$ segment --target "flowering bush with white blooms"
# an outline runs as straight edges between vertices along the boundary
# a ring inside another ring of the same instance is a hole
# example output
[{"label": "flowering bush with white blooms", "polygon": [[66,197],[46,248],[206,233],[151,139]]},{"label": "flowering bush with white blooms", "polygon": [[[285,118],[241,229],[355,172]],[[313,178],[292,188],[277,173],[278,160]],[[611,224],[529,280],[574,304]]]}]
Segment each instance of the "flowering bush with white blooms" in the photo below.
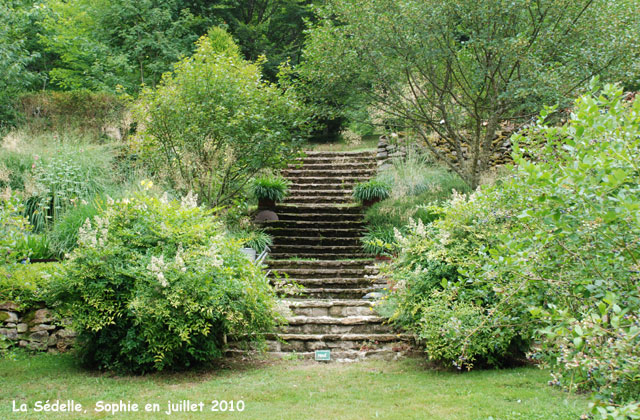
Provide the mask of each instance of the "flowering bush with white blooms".
[{"label": "flowering bush with white blooms", "polygon": [[517,165],[504,179],[467,197],[456,197],[442,209],[443,217],[428,226],[415,226],[400,242],[401,252],[391,271],[398,287],[388,300],[392,305],[387,310],[393,318],[425,340],[425,347],[430,357],[464,366],[475,358],[505,357],[511,355],[516,343],[521,351],[532,339],[536,344],[528,355],[554,370],[551,384],[570,390],[593,392],[592,414],[604,419],[640,419],[640,201],[640,98],[627,102],[618,86],[609,85],[601,89],[594,83],[591,93],[578,99],[567,123],[561,126],[544,123],[554,109],[546,109],[541,115],[542,121],[514,139],[514,159]]},{"label": "flowering bush with white blooms", "polygon": [[69,309],[79,335],[77,347],[84,362],[92,367],[138,373],[171,368],[182,368],[211,360],[223,354],[226,335],[259,338],[262,332],[271,331],[277,322],[275,311],[275,296],[261,268],[253,264],[240,249],[240,244],[226,237],[222,226],[213,213],[197,206],[197,198],[190,194],[179,202],[140,194],[128,199],[109,203],[105,211],[82,226],[78,236],[79,246],[73,251],[67,264],[67,278],[64,289],[60,294],[64,306]]}]

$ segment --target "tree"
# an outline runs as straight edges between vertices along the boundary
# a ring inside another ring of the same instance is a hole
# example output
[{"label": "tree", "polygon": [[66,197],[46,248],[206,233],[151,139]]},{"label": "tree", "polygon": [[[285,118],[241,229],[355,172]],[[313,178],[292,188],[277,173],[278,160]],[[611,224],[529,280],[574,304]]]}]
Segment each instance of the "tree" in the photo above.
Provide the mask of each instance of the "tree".
[{"label": "tree", "polygon": [[291,89],[283,90],[261,79],[260,63],[251,63],[241,58],[239,48],[224,30],[216,28],[197,42],[197,52],[178,63],[172,73],[165,74],[157,88],[143,91],[138,112],[142,128],[141,133],[142,147],[156,163],[156,170],[164,173],[174,188],[182,191],[193,190],[209,206],[219,206],[228,204],[243,191],[249,179],[262,169],[282,166],[295,157],[307,130],[308,113],[295,96]]},{"label": "tree", "polygon": [[[640,57],[640,13],[628,13],[640,8],[638,0],[607,1],[603,0],[515,0],[510,2],[462,0],[373,0],[367,1],[331,0],[319,13],[320,23],[311,30],[305,56],[306,68],[314,68],[314,77],[337,84],[358,80],[370,81],[371,91],[365,91],[370,100],[380,105],[390,116],[403,119],[434,154],[475,189],[483,172],[487,170],[496,146],[493,141],[501,122],[523,123],[533,117],[544,103],[566,104],[594,74],[605,80],[621,79],[632,83],[634,75],[628,73],[628,66]],[[444,141],[454,157],[449,156],[435,145]],[[316,48],[319,38],[326,48]]]}]

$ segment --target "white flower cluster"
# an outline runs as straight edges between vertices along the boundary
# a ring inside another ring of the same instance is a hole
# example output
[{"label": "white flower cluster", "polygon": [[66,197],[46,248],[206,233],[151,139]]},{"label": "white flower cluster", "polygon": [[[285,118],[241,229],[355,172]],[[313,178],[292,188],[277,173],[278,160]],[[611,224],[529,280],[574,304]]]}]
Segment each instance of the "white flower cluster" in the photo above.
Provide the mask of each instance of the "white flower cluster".
[{"label": "white flower cluster", "polygon": [[108,237],[108,232],[109,222],[106,217],[102,218],[96,215],[94,218],[95,229],[88,217],[79,229],[78,234],[78,245],[95,248],[96,247],[102,247],[106,244]]},{"label": "white flower cluster", "polygon": [[198,197],[198,195],[193,193],[192,191],[189,191],[188,194],[181,199],[181,207],[185,208],[186,209],[192,209],[197,207],[198,205],[197,201]]},{"label": "white flower cluster", "polygon": [[152,256],[150,264],[147,268],[156,276],[159,282],[163,287],[167,287],[168,283],[164,275],[164,271],[167,269],[167,265],[164,261],[164,256],[162,255],[159,257]]},{"label": "white flower cluster", "polygon": [[215,237],[209,248],[206,253],[206,254],[211,260],[213,266],[217,268],[221,267],[225,263],[219,253],[218,244],[219,237]]}]

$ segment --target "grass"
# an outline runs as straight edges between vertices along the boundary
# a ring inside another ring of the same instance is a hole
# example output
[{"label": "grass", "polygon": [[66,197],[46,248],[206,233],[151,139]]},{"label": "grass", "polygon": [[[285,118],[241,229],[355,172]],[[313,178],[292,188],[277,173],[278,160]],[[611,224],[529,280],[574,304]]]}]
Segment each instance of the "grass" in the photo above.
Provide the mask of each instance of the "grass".
[{"label": "grass", "polygon": [[[87,372],[78,367],[71,355],[40,354],[35,356],[19,356],[17,360],[0,360],[0,378],[2,385],[0,396],[0,419],[93,418],[145,419],[156,418],[187,419],[209,418],[270,419],[489,419],[576,419],[587,407],[586,399],[563,393],[546,385],[549,373],[532,367],[498,371],[481,371],[461,374],[427,370],[421,360],[409,359],[393,362],[373,361],[351,364],[320,364],[295,360],[246,364],[228,364],[217,370],[175,374],[167,373],[135,377]],[[209,410],[213,399],[222,400],[243,400],[246,408],[242,413],[175,413],[171,416],[145,413],[128,413],[114,416],[93,412],[96,401],[115,402],[121,400],[140,404],[157,403],[166,410],[167,401],[189,400],[193,402],[205,401],[205,410]],[[82,404],[88,413],[81,415],[33,412],[35,401],[73,400]],[[26,413],[11,413],[13,399],[18,404],[27,403],[31,410]]]},{"label": "grass", "polygon": [[341,136],[338,141],[329,143],[310,143],[308,149],[316,151],[332,151],[336,152],[349,151],[366,151],[378,148],[379,135],[371,135],[367,136],[364,136],[360,142],[347,142]]}]

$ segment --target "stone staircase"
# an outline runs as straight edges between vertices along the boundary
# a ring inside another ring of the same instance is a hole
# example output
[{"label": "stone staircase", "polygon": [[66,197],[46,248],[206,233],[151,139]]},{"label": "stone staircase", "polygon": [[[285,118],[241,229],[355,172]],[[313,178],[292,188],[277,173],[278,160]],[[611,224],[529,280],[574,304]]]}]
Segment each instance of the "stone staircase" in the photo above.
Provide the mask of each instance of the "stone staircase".
[{"label": "stone staircase", "polygon": [[[307,152],[307,156],[281,173],[291,182],[289,197],[274,210],[280,219],[263,223],[266,231],[274,237],[272,252],[267,261],[273,282],[283,297],[282,303],[288,322],[278,333],[267,336],[268,351],[279,356],[295,353],[302,357],[313,357],[315,350],[331,350],[333,360],[344,361],[375,357],[392,358],[402,355],[410,349],[407,336],[397,334],[373,311],[373,300],[364,297],[385,287],[386,283],[378,278],[378,271],[371,257],[363,253],[360,238],[364,232],[363,211],[352,199],[353,186],[374,176],[377,168],[375,152]],[[300,285],[302,289],[291,288],[291,284]]]}]

